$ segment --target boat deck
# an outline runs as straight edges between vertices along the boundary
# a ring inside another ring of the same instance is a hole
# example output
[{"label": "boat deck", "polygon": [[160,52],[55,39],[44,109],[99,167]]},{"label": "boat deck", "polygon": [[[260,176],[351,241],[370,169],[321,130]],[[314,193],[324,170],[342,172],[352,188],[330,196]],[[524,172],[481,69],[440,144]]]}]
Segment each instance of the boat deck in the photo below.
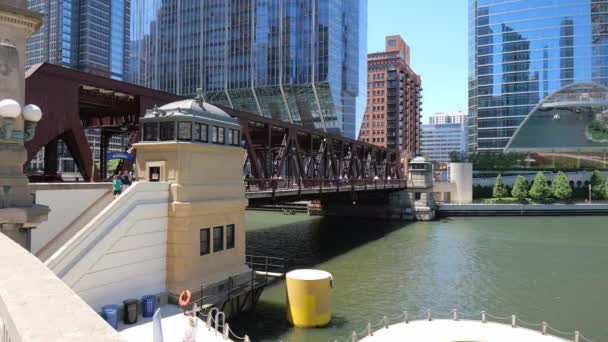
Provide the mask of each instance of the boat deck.
[{"label": "boat deck", "polygon": [[544,335],[539,331],[532,330],[521,327],[514,328],[509,325],[490,322],[484,323],[477,321],[470,321],[462,320],[458,321],[448,320],[435,320],[431,321],[412,321],[407,324],[403,323],[396,324],[374,332],[373,335],[360,339],[361,342],[417,341],[434,342],[446,342],[459,341],[482,342],[563,342],[567,340],[551,335]]},{"label": "boat deck", "polygon": [[[183,340],[187,319],[180,308],[174,305],[165,305],[161,307],[163,341],[181,341]],[[122,322],[119,323],[118,330],[121,335],[131,342],[153,341],[153,325],[152,318],[144,318],[140,315],[136,324],[130,325],[126,325]],[[214,342],[226,342],[231,340],[224,339],[221,333],[217,332],[212,328],[208,330],[205,322],[197,318],[198,322],[198,326],[196,338],[197,341]]]}]

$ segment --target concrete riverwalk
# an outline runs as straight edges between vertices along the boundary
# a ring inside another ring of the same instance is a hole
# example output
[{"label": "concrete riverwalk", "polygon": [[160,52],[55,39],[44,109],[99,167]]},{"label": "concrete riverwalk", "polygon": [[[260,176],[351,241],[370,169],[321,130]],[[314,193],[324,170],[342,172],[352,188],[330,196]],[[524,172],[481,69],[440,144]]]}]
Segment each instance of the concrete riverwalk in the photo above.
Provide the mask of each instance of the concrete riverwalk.
[{"label": "concrete riverwalk", "polygon": [[438,211],[438,216],[442,217],[463,216],[575,216],[598,215],[608,215],[608,202],[598,202],[588,203],[558,204],[483,204],[479,203],[467,204],[440,204]]}]

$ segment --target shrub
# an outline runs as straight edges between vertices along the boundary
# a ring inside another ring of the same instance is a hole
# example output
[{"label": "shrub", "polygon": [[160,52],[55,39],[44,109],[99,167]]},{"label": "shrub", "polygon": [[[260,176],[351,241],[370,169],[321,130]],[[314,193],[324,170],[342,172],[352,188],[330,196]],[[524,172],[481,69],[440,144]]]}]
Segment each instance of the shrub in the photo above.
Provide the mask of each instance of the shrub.
[{"label": "shrub", "polygon": [[539,201],[546,201],[550,196],[551,192],[549,187],[547,183],[547,179],[543,172],[539,171],[535,177],[531,188],[529,194],[534,200]]},{"label": "shrub", "polygon": [[601,174],[598,170],[595,170],[592,175],[590,179],[592,198],[595,199],[600,199],[604,198],[604,180]]},{"label": "shrub", "polygon": [[492,194],[493,199],[494,198],[501,198],[508,197],[508,192],[502,180],[502,176],[503,175],[499,174],[496,179]]},{"label": "shrub", "polygon": [[572,189],[570,186],[568,178],[564,172],[559,171],[555,177],[551,187],[551,192],[554,197],[559,200],[569,200],[572,196]]},{"label": "shrub", "polygon": [[520,175],[518,175],[514,183],[513,188],[511,192],[512,197],[516,198],[519,200],[523,200],[528,196],[527,187],[527,183],[526,178]]}]

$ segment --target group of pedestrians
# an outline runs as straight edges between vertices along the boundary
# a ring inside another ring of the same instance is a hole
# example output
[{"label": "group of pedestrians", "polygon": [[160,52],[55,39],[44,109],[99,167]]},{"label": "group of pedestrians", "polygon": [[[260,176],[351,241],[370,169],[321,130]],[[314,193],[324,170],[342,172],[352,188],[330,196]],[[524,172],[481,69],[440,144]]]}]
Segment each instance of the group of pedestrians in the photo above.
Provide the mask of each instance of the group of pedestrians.
[{"label": "group of pedestrians", "polygon": [[132,174],[128,171],[124,171],[123,170],[122,175],[115,175],[112,182],[114,198],[118,197],[122,192],[122,190],[132,184]]}]

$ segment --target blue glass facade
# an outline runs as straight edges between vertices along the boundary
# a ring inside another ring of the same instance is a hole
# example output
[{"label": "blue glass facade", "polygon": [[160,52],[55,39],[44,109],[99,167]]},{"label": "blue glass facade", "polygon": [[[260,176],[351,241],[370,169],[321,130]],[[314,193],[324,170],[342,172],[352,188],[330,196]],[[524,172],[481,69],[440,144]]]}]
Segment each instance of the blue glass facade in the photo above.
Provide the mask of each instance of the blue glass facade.
[{"label": "blue glass facade", "polygon": [[191,97],[201,88],[206,101],[242,109],[272,118],[343,134],[354,138],[358,96],[361,83],[359,73],[366,61],[361,51],[366,35],[366,26],[359,23],[366,10],[366,0],[133,0],[131,75],[130,80],[135,83]]},{"label": "blue glass facade", "polygon": [[591,83],[608,86],[608,0],[469,0],[469,151],[502,151],[526,117],[546,98],[566,86],[577,83]]},{"label": "blue glass facade", "polygon": [[130,26],[130,0],[28,0],[29,9],[39,12],[44,15],[43,26],[27,42],[27,66],[45,62],[56,64],[120,80],[126,78],[128,65]]}]

